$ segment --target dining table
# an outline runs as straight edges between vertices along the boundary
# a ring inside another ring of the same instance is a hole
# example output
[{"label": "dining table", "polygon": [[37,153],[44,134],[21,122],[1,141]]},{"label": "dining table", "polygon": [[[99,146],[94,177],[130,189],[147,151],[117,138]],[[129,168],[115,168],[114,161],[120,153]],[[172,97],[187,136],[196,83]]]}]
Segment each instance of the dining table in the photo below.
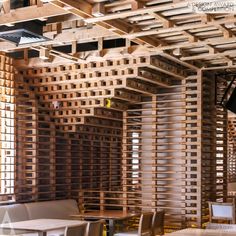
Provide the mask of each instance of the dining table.
[{"label": "dining table", "polygon": [[71,215],[72,219],[76,219],[93,220],[98,220],[102,219],[108,222],[109,229],[108,234],[108,236],[112,236],[114,235],[114,231],[115,221],[120,220],[125,220],[130,218],[139,216],[141,214],[139,213],[129,212],[118,210],[105,210],[101,211],[97,210],[99,211],[91,211],[80,213],[75,215]]},{"label": "dining table", "polygon": [[236,231],[233,231],[229,229],[200,229],[192,228],[188,228],[186,229],[185,229],[177,231],[170,233],[165,234],[165,236],[234,236],[236,235]]},{"label": "dining table", "polygon": [[83,221],[74,220],[54,219],[32,219],[34,220],[29,220],[16,222],[12,222],[8,223],[0,224],[0,229],[19,230],[24,230],[32,232],[37,232],[39,236],[46,236],[48,231],[56,230],[61,229],[63,230],[67,227],[73,226],[77,226],[87,224],[87,222]]}]

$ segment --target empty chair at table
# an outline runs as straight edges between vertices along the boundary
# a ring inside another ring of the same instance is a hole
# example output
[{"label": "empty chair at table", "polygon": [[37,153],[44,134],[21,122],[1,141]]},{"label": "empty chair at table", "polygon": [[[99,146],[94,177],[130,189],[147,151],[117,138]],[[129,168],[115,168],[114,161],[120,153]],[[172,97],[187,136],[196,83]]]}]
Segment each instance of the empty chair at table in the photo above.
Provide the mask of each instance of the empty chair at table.
[{"label": "empty chair at table", "polygon": [[145,212],[147,213],[142,213],[142,214],[139,221],[138,230],[136,231],[132,231],[122,232],[114,234],[114,236],[152,236],[152,225],[153,213],[151,212]]},{"label": "empty chair at table", "polygon": [[225,221],[229,222],[233,224],[235,224],[235,207],[234,203],[223,203],[213,202],[209,202],[209,219],[212,224],[214,220],[215,221]]},{"label": "empty chair at table", "polygon": [[64,236],[83,236],[85,235],[86,227],[87,225],[85,224],[83,224],[78,226],[74,226],[66,227],[65,229]]},{"label": "empty chair at table", "polygon": [[85,236],[102,236],[103,234],[103,229],[105,222],[106,221],[100,220],[98,221],[94,221],[90,222],[87,224]]},{"label": "empty chair at table", "polygon": [[163,210],[159,210],[155,212],[154,212],[152,220],[152,235],[154,236],[159,235],[163,235],[164,233],[164,221],[165,211]]}]

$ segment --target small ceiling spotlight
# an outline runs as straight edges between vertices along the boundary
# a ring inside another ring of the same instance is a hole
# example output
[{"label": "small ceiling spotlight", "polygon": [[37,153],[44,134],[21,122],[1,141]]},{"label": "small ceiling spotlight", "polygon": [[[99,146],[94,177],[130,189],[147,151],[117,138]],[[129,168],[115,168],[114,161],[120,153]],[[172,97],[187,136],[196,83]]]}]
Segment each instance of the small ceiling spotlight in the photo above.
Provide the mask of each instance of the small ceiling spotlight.
[{"label": "small ceiling spotlight", "polygon": [[182,50],[179,48],[177,48],[173,50],[173,55],[177,56],[181,56],[182,54]]}]

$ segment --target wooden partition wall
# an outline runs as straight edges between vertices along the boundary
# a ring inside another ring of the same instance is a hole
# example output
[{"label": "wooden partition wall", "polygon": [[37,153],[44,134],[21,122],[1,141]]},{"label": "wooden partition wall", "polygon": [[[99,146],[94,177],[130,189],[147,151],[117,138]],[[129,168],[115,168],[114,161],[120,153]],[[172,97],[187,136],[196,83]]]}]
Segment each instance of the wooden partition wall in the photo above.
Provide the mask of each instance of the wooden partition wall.
[{"label": "wooden partition wall", "polygon": [[55,67],[23,70],[15,78],[16,88],[16,175],[15,190],[16,200],[20,202],[70,198],[77,199],[81,208],[102,209],[119,209],[136,211],[151,210],[162,208],[166,210],[166,226],[174,228],[180,228],[186,226],[200,226],[207,221],[208,212],[207,200],[223,200],[226,195],[226,131],[227,119],[225,111],[215,105],[215,84],[213,79],[200,73],[196,74],[179,65],[167,61],[158,56],[147,56],[118,59]]},{"label": "wooden partition wall", "polygon": [[13,60],[1,54],[0,57],[0,201],[4,201],[13,200],[15,171],[15,138],[14,134],[15,120],[15,101],[14,78],[14,73]]},{"label": "wooden partition wall", "polygon": [[[81,195],[80,190],[87,189],[94,189],[98,191],[105,190],[109,191],[120,186],[121,182],[121,159],[120,155],[122,132],[120,123],[114,121],[109,123],[109,128],[99,120],[97,126],[84,125],[77,128],[77,132],[62,132],[55,124],[49,110],[42,106],[29,84],[24,82],[23,77],[19,75],[16,79],[17,89],[17,106],[16,110],[17,122],[17,166],[16,197],[19,202],[57,199],[72,198],[78,199]],[[99,204],[97,200],[94,201]],[[96,122],[96,119],[92,121]]]},{"label": "wooden partition wall", "polygon": [[[227,183],[229,180],[227,174],[228,162],[230,159],[228,153],[229,155],[228,146],[229,148],[228,141],[228,113],[227,111],[222,105],[216,104],[216,173],[216,199],[220,199],[226,201],[227,191]],[[216,98],[220,98],[223,96],[226,87],[224,78],[218,78],[216,82],[216,91],[217,95]]]},{"label": "wooden partition wall", "polygon": [[229,183],[233,183],[236,182],[236,142],[235,138],[236,134],[235,132],[236,122],[235,117],[231,116],[228,120],[228,167],[227,171],[228,177],[228,181]]},{"label": "wooden partition wall", "polygon": [[226,176],[225,171],[227,155],[225,151],[226,147],[225,143],[226,139],[226,121],[225,112],[215,106],[215,101],[214,80],[197,75],[188,77],[179,84],[168,89],[160,89],[156,95],[146,98],[139,104],[132,106],[125,112],[124,123],[125,141],[123,144],[123,158],[126,168],[123,178],[123,189],[126,194],[126,201],[128,206],[142,209],[165,208],[167,216],[167,224],[173,226],[178,227],[191,226],[195,225],[200,226],[207,220],[208,211],[207,206],[209,200],[222,200],[226,195]]}]

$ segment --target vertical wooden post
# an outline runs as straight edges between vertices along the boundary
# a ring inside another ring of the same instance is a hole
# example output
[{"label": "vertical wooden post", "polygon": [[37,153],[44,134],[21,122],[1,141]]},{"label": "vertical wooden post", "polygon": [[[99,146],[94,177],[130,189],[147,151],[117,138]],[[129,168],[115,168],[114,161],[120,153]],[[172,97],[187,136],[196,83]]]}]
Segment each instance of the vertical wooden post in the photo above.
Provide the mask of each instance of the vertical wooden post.
[{"label": "vertical wooden post", "polygon": [[127,150],[127,111],[124,111],[123,118],[123,131],[122,148],[122,168],[122,188],[123,192],[122,196],[123,200],[122,205],[123,203],[123,211],[126,212],[128,211],[128,205],[127,198],[128,200],[127,191],[128,193],[127,184],[128,186],[127,177],[128,166],[127,155],[128,155]]}]

